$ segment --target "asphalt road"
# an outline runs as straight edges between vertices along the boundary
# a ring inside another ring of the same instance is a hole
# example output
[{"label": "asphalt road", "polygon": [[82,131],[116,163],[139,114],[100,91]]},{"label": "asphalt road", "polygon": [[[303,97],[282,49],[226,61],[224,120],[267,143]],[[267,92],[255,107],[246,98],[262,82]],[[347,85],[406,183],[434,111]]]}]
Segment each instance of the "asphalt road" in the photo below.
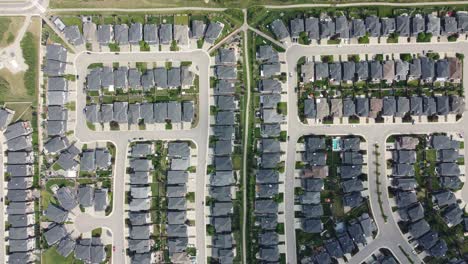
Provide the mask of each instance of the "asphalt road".
[{"label": "asphalt road", "polygon": [[[392,211],[388,201],[384,156],[380,155],[381,184],[380,188],[384,213],[388,218],[386,223],[383,217],[378,202],[375,168],[375,158],[373,154],[373,144],[378,143],[382,151],[385,146],[386,139],[390,134],[409,133],[419,133],[423,134],[446,131],[461,132],[468,136],[468,122],[466,116],[456,123],[430,123],[413,125],[408,123],[398,124],[370,124],[354,125],[348,124],[326,125],[308,125],[301,123],[298,117],[297,96],[293,88],[297,86],[296,63],[300,57],[316,55],[362,54],[371,53],[375,54],[404,53],[420,53],[426,51],[462,53],[468,56],[468,46],[466,42],[451,43],[423,44],[416,43],[412,44],[391,44],[328,46],[311,46],[293,45],[286,51],[286,58],[289,72],[293,73],[288,79],[288,132],[289,140],[287,150],[285,189],[285,219],[286,255],[287,263],[297,263],[296,254],[296,242],[294,224],[294,182],[295,146],[297,141],[301,136],[311,134],[341,135],[346,134],[354,134],[363,136],[368,143],[368,170],[369,198],[375,221],[379,230],[376,239],[354,256],[348,263],[359,264],[377,249],[382,248],[389,248],[402,263],[407,262],[406,257],[401,251],[398,246],[402,247],[412,260],[416,263],[422,262],[420,258],[412,253],[412,248],[403,236],[392,216]],[[468,67],[463,67],[463,86],[468,88]],[[465,188],[462,195],[466,201],[468,197]]]},{"label": "asphalt road", "polygon": [[[77,112],[75,132],[76,138],[82,142],[107,141],[113,142],[117,147],[115,167],[113,198],[113,211],[108,217],[93,217],[84,214],[77,217],[75,224],[78,231],[82,232],[89,231],[99,227],[106,227],[113,231],[113,242],[116,249],[112,257],[114,263],[125,263],[125,253],[119,253],[125,251],[126,245],[124,232],[125,228],[124,219],[125,171],[125,165],[128,142],[135,138],[143,138],[147,140],[191,140],[197,145],[198,153],[196,188],[196,233],[197,263],[205,263],[206,257],[204,204],[205,196],[205,182],[208,141],[209,118],[210,68],[210,58],[206,52],[198,50],[189,52],[165,52],[153,53],[143,52],[121,53],[117,55],[113,53],[82,53],[78,54],[74,63],[76,74],[81,77],[77,82],[77,93],[76,106]],[[100,62],[105,63],[120,62],[124,63],[131,62],[140,62],[167,61],[165,60],[190,61],[199,68],[199,101],[198,126],[190,130],[139,131],[93,131],[88,128],[83,112],[86,102],[86,97],[83,87],[83,82],[87,72],[88,64]]]},{"label": "asphalt road", "polygon": [[49,2],[49,0],[25,0],[21,1],[0,1],[0,16],[28,15],[39,15],[46,12]]}]

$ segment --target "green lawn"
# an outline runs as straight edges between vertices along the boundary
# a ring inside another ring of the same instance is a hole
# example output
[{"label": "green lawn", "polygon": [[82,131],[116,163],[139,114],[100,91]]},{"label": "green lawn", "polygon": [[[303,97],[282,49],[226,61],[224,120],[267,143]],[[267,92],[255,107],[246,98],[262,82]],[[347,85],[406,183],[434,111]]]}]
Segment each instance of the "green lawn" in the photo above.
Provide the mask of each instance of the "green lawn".
[{"label": "green lawn", "polygon": [[75,264],[82,263],[84,262],[74,259],[74,258],[73,254],[71,254],[66,258],[65,258],[58,253],[55,247],[51,247],[42,253],[42,263],[45,264]]}]

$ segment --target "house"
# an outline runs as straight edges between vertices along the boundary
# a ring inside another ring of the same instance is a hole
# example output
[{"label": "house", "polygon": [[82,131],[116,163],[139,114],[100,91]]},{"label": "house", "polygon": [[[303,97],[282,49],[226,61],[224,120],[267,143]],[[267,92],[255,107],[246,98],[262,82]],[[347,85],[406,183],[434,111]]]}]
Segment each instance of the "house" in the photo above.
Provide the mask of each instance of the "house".
[{"label": "house", "polygon": [[335,23],[332,19],[328,17],[328,18],[321,19],[319,24],[320,34],[320,39],[327,39],[335,35]]},{"label": "house", "polygon": [[57,161],[56,162],[60,167],[62,169],[65,171],[77,171],[78,169],[79,163],[74,159],[75,155],[68,153],[61,153]]},{"label": "house", "polygon": [[20,121],[15,123],[8,125],[4,133],[3,134],[7,141],[8,141],[17,137],[24,136],[28,135],[32,133],[32,128],[30,123],[26,121]]},{"label": "house", "polygon": [[278,233],[277,233],[273,231],[268,231],[260,233],[259,232],[258,239],[258,244],[261,246],[273,246],[278,245]]},{"label": "house", "polygon": [[82,24],[83,36],[85,41],[88,42],[92,42],[96,41],[96,33],[97,27],[95,23],[89,22],[85,22]]},{"label": "house", "polygon": [[442,60],[438,60],[435,65],[435,75],[436,81],[444,82],[448,80],[449,76],[449,63],[447,59],[440,59]]},{"label": "house", "polygon": [[[150,69],[150,70],[145,71],[141,76],[141,85],[143,88],[143,90],[148,91],[155,86],[155,80],[154,82],[155,77],[154,75],[154,71]],[[138,72],[134,75],[136,76],[140,73]]]},{"label": "house", "polygon": [[396,27],[395,32],[399,34],[399,36],[405,37],[409,37],[411,32],[410,25],[410,16],[406,15],[401,15],[396,17]]},{"label": "house", "polygon": [[410,96],[410,114],[414,116],[419,116],[423,115],[423,97],[416,96],[412,96],[411,98]]},{"label": "house", "polygon": [[279,172],[275,171],[277,170],[259,169],[256,174],[256,183],[258,184],[262,184],[277,183],[279,180]]},{"label": "house", "polygon": [[206,27],[206,25],[203,21],[199,20],[192,20],[191,23],[190,37],[197,40],[203,38]]},{"label": "house", "polygon": [[351,254],[355,247],[355,246],[352,240],[348,234],[349,233],[344,232],[342,233],[337,235],[337,238],[341,246],[342,250],[344,254]]},{"label": "house", "polygon": [[459,177],[457,176],[451,176],[447,177],[440,177],[439,180],[442,187],[453,190],[456,190],[461,188],[462,183]]},{"label": "house", "polygon": [[343,190],[344,193],[359,192],[363,190],[364,189],[362,181],[358,179],[348,179],[350,180],[343,181],[341,182],[341,186]]},{"label": "house", "polygon": [[309,39],[312,40],[318,40],[319,38],[320,31],[319,30],[319,19],[314,17],[307,17],[304,19],[305,27],[305,32],[306,32]]},{"label": "house", "polygon": [[396,22],[395,18],[391,18],[383,17],[385,18],[381,18],[381,35],[386,37],[395,32],[396,28]]},{"label": "house", "polygon": [[214,135],[217,139],[224,140],[231,140],[234,138],[235,128],[232,126],[213,126],[212,129]]},{"label": "house", "polygon": [[341,159],[343,164],[345,164],[358,165],[363,164],[363,154],[353,151],[346,151],[341,153]]},{"label": "house", "polygon": [[279,63],[274,63],[272,64],[262,64],[260,67],[260,75],[265,78],[269,78],[273,76],[280,75],[281,73],[281,68]]},{"label": "house", "polygon": [[161,24],[159,27],[159,43],[163,45],[170,45],[173,39],[172,24]]},{"label": "house", "polygon": [[269,169],[276,168],[278,165],[279,162],[280,164],[281,154],[279,153],[262,153],[260,157],[260,166],[263,168]]},{"label": "house", "polygon": [[426,220],[423,219],[416,222],[410,223],[408,226],[408,231],[414,239],[415,238],[419,238],[423,235],[430,231],[431,229],[429,225]]},{"label": "house", "polygon": [[21,215],[8,215],[8,222],[11,228],[12,227],[16,228],[21,227],[26,227],[34,225],[35,223],[34,215],[32,214],[25,214]]},{"label": "house", "polygon": [[[222,111],[233,111],[237,109],[237,104],[235,100],[235,97],[231,96],[215,96],[215,102],[218,109]],[[273,106],[276,107],[276,105]]]},{"label": "house", "polygon": [[93,205],[94,193],[94,189],[92,186],[88,186],[84,185],[86,186],[80,186],[78,189],[78,201],[81,207],[90,207]]},{"label": "house", "polygon": [[328,63],[317,62],[314,64],[315,70],[315,80],[318,81],[322,80],[323,79],[327,79],[329,76],[329,67]]},{"label": "house", "polygon": [[129,28],[127,24],[118,24],[114,26],[114,28],[115,42],[120,45],[128,45],[129,43]]},{"label": "house", "polygon": [[106,189],[96,189],[94,192],[94,210],[97,211],[105,211],[108,205],[108,190]]},{"label": "house", "polygon": [[437,151],[437,161],[442,162],[446,162],[450,163],[451,162],[455,162],[458,160],[459,156],[458,150],[452,149],[444,149]]},{"label": "house", "polygon": [[465,34],[468,30],[468,14],[467,14],[463,12],[457,12],[456,17],[457,17],[458,25],[458,31],[463,34]]},{"label": "house", "polygon": [[214,44],[221,34],[222,31],[225,25],[220,22],[210,22],[206,30],[204,39],[207,43],[212,44]]},{"label": "house", "polygon": [[34,156],[33,152],[19,151],[17,152],[8,152],[6,156],[7,158],[7,164],[32,164],[34,161]]},{"label": "house", "polygon": [[347,82],[351,82],[354,81],[355,77],[355,73],[356,71],[355,66],[355,62],[351,61],[347,61],[342,63],[342,70],[343,76],[342,80]]},{"label": "house", "polygon": [[[305,99],[304,102],[304,113],[303,113],[306,118],[316,118],[317,114],[317,112],[315,102],[313,99]],[[340,101],[341,103],[341,100]]]},{"label": "house", "polygon": [[354,220],[353,219],[347,227],[347,231],[350,237],[353,241],[353,242],[357,244],[366,245],[367,243],[366,238],[362,229],[362,228],[359,223],[358,223]]},{"label": "house", "polygon": [[[233,80],[237,79],[237,68],[232,66],[216,66],[215,69],[215,73],[217,78],[223,80]],[[276,68],[272,68],[272,71],[275,72],[276,70]]]},{"label": "house", "polygon": [[46,122],[47,126],[47,135],[52,136],[64,136],[65,133],[67,129],[67,122],[62,120],[57,121],[51,120]]},{"label": "house", "polygon": [[254,210],[255,214],[273,214],[277,212],[278,212],[278,205],[275,201],[268,199],[264,199],[266,200],[256,200],[255,203],[255,208]]},{"label": "house", "polygon": [[405,81],[407,78],[409,71],[409,62],[400,60],[396,60],[395,63],[395,80],[398,81]]},{"label": "house", "polygon": [[440,19],[438,16],[430,14],[429,13],[426,17],[426,30],[425,32],[429,34],[432,34],[432,36],[440,36],[441,30],[441,24]]},{"label": "house", "polygon": [[225,202],[215,201],[211,208],[213,218],[214,217],[223,216],[227,216],[233,213],[233,205],[231,201],[227,202]]},{"label": "house", "polygon": [[188,143],[186,142],[169,142],[168,145],[168,156],[171,157],[189,157],[190,155],[190,148]]},{"label": "house", "polygon": [[368,79],[369,77],[369,65],[367,61],[360,61],[356,63],[355,67],[355,71],[357,78],[358,81],[364,81]]},{"label": "house", "polygon": [[[47,154],[55,154],[68,147],[68,139],[64,137],[54,137],[50,139],[44,144],[44,152]],[[32,139],[29,137],[19,137],[12,140],[7,141],[8,150],[12,151],[16,151],[24,149],[28,149],[32,147]]]},{"label": "house", "polygon": [[[276,139],[262,139],[261,142],[261,151],[264,153],[276,153],[281,151],[280,142]],[[219,140],[218,142],[220,142]]]},{"label": "house", "polygon": [[444,257],[447,251],[448,251],[448,247],[446,242],[444,240],[440,239],[441,240],[437,241],[435,245],[429,250],[429,254],[432,256],[437,258]]},{"label": "house", "polygon": [[184,46],[188,45],[189,35],[189,29],[187,26],[183,25],[174,25],[174,42],[175,40],[177,44]]},{"label": "house", "polygon": [[150,45],[154,45],[159,43],[158,32],[158,26],[155,24],[145,24],[143,27],[143,33],[144,41]]},{"label": "house", "polygon": [[341,63],[339,62],[329,63],[329,70],[330,82],[337,83],[339,83],[342,79],[342,70]]},{"label": "house", "polygon": [[370,62],[369,63],[369,78],[374,82],[379,82],[383,77],[383,68],[382,64],[378,61],[372,61]]},{"label": "house", "polygon": [[450,82],[459,83],[461,79],[462,75],[461,70],[461,62],[459,59],[451,57],[452,58],[448,58],[449,68],[449,75],[448,79]]},{"label": "house", "polygon": [[423,111],[424,115],[428,115],[429,116],[433,115],[437,113],[437,107],[436,103],[435,98],[431,97],[423,97]]},{"label": "house", "polygon": [[398,163],[393,165],[392,174],[392,176],[397,177],[411,177],[415,176],[414,164],[400,164]]},{"label": "house", "polygon": [[[222,80],[218,81],[214,90],[214,95],[233,95],[235,92],[235,87],[234,83],[226,81],[227,80]],[[267,80],[261,80],[260,83],[261,83],[264,81],[269,81]]]},{"label": "house", "polygon": [[309,62],[302,65],[301,66],[301,73],[302,81],[306,83],[315,81],[314,80],[314,63]]},{"label": "house", "polygon": [[359,97],[355,99],[356,113],[358,116],[363,117],[368,117],[369,115],[369,98]]},{"label": "house", "polygon": [[[299,38],[300,34],[305,31],[305,26],[304,19],[300,18],[294,18],[290,20],[290,29],[291,37],[295,39]],[[281,39],[283,38],[278,38]]]},{"label": "house", "polygon": [[452,204],[447,207],[442,214],[442,218],[449,228],[457,225],[461,223],[462,222],[463,212],[457,204]]},{"label": "house", "polygon": [[[260,102],[262,107],[265,108],[277,108],[277,106],[281,101],[281,95],[279,94],[262,94],[264,95],[260,95]],[[229,103],[232,104],[234,104],[234,108],[229,109],[231,110],[235,110],[237,108],[237,104],[234,103],[234,98],[235,97],[227,97],[229,98],[233,98]],[[228,109],[224,109],[222,108],[227,108],[225,107],[221,108],[221,107],[217,107],[220,108],[223,110],[230,110]],[[228,101],[227,103],[226,101],[224,105],[229,106]],[[217,104],[220,105],[222,104]]]},{"label": "house", "polygon": [[356,115],[355,106],[354,102],[352,98],[344,98],[342,102],[343,106],[343,116],[346,117],[351,117]]},{"label": "house", "polygon": [[15,112],[14,111],[7,108],[0,108],[0,130],[4,130],[11,121]]},{"label": "house", "polygon": [[66,26],[64,30],[63,31],[65,37],[70,43],[70,44],[78,46],[83,44],[84,42],[84,40],[82,36],[78,26],[77,25],[74,25],[70,26]]},{"label": "house", "polygon": [[47,86],[47,90],[50,91],[68,91],[68,83],[66,79],[62,77],[51,77],[49,78],[48,79]]},{"label": "house", "polygon": [[408,80],[412,80],[419,79],[421,78],[422,70],[421,62],[422,63],[421,59],[415,57],[409,65],[409,71]]},{"label": "house", "polygon": [[398,97],[396,103],[397,108],[396,111],[395,116],[400,117],[404,117],[410,110],[410,102],[409,98],[405,97]]},{"label": "house", "polygon": [[458,141],[454,140],[449,137],[445,135],[433,135],[431,139],[431,145],[434,149],[438,150],[447,149],[459,149],[460,145],[460,144]]},{"label": "house", "polygon": [[178,68],[172,68],[167,71],[167,84],[169,88],[180,87],[181,85],[181,75],[180,68],[176,67]]},{"label": "house", "polygon": [[128,86],[131,88],[136,89],[140,89],[142,85],[141,82],[141,73],[138,69],[134,68],[130,68],[128,71]]},{"label": "house", "polygon": [[381,33],[381,28],[382,26],[380,21],[378,17],[376,16],[367,16],[365,19],[365,26],[366,30],[369,34],[370,37],[380,37]]},{"label": "house", "polygon": [[128,123],[128,102],[114,102],[113,105],[113,121],[120,123]]},{"label": "house", "polygon": [[351,26],[351,35],[353,38],[357,38],[362,37],[366,35],[366,29],[365,25],[364,20],[360,19],[352,19]]},{"label": "house", "polygon": [[48,91],[47,94],[47,106],[55,105],[62,106],[66,105],[68,102],[68,93],[63,91]]},{"label": "house", "polygon": [[103,25],[98,25],[97,30],[97,42],[102,45],[107,45],[112,41],[114,37],[112,25],[105,24]]},{"label": "house", "polygon": [[320,192],[317,192],[307,191],[300,195],[299,200],[302,205],[311,204],[319,204],[320,202]]},{"label": "house", "polygon": [[133,124],[135,125],[139,123],[140,117],[140,104],[138,103],[134,104],[129,104],[128,107],[128,120],[129,124]]},{"label": "house", "polygon": [[323,99],[317,99],[316,104],[317,113],[316,116],[317,119],[321,120],[326,117],[330,115],[329,111],[330,109],[327,100]]},{"label": "house", "polygon": [[114,70],[114,87],[118,89],[126,89],[128,86],[128,68],[124,66],[122,66]]},{"label": "house", "polygon": [[80,163],[81,163],[80,170],[83,171],[87,172],[91,172],[96,170],[95,151],[93,150],[86,150],[82,152]]},{"label": "house", "polygon": [[180,72],[181,86],[185,87],[189,87],[192,86],[195,78],[194,73],[190,71],[189,67],[185,66],[183,66],[180,68]]},{"label": "house", "polygon": [[143,40],[143,27],[141,23],[132,23],[130,27],[129,32],[128,39],[129,37],[129,43],[133,45],[139,45],[139,42]]},{"label": "house", "polygon": [[383,71],[382,76],[382,80],[383,80],[390,84],[394,81],[395,77],[395,62],[392,60],[387,60],[383,62],[382,71]]},{"label": "house", "polygon": [[280,258],[280,254],[277,246],[273,246],[275,247],[260,247],[259,249],[258,256],[257,258],[266,262],[267,263],[274,262],[278,262],[278,261]]},{"label": "house", "polygon": [[290,37],[288,30],[285,25],[283,21],[279,19],[275,19],[270,25],[270,28],[273,33],[276,37],[278,39],[281,41],[285,41],[286,39]]},{"label": "house", "polygon": [[217,125],[234,125],[235,123],[235,119],[234,112],[228,111],[220,111],[216,113],[216,115],[215,120]]},{"label": "house", "polygon": [[395,97],[391,96],[387,96],[383,98],[382,116],[393,116],[395,115],[397,110],[396,107],[397,107]]},{"label": "house", "polygon": [[425,19],[420,14],[416,14],[416,15],[411,17],[411,36],[416,36],[420,33],[424,32],[425,30]]},{"label": "house", "polygon": [[76,197],[72,190],[68,187],[62,187],[57,190],[57,191],[55,195],[57,199],[60,204],[65,210],[70,211],[76,207],[77,205]]},{"label": "house", "polygon": [[279,61],[279,56],[277,51],[273,49],[274,48],[270,45],[260,45],[258,49],[256,55],[257,60],[258,60],[265,63],[275,63]]},{"label": "house", "polygon": [[360,206],[363,202],[364,200],[360,192],[352,192],[343,195],[343,203],[345,207],[355,208],[356,207]]},{"label": "house", "polygon": [[341,258],[345,255],[344,254],[339,243],[336,239],[328,239],[330,240],[326,240],[324,244],[325,248],[332,258]]},{"label": "house", "polygon": [[[333,117],[337,117],[339,118],[343,116],[343,100],[340,98],[333,98],[331,99],[330,100],[330,116]],[[314,109],[313,109],[314,111],[316,110]],[[309,100],[311,99],[306,99]]]},{"label": "house", "polygon": [[49,246],[53,245],[59,241],[67,235],[67,233],[65,229],[62,225],[53,225],[51,228],[44,232],[44,237],[46,241]]},{"label": "house", "polygon": [[425,57],[421,57],[420,59],[421,63],[421,80],[425,82],[432,82],[435,76],[435,64],[433,60],[429,58]]},{"label": "house", "polygon": [[397,192],[396,199],[396,201],[398,208],[403,208],[408,206],[412,204],[417,202],[417,200],[415,192],[411,191],[412,192],[408,192],[400,191],[402,192]]},{"label": "house", "polygon": [[343,39],[349,39],[350,37],[350,29],[348,20],[346,16],[339,16],[335,18],[335,33],[338,38]]},{"label": "house", "polygon": [[312,192],[319,192],[323,190],[324,188],[324,180],[319,178],[306,178],[302,180],[302,186],[304,189],[304,190]]},{"label": "house", "polygon": [[402,216],[402,220],[405,221],[415,222],[419,220],[424,218],[424,209],[421,203],[420,204],[419,202],[413,205],[412,205],[406,209],[403,209],[401,213],[399,214]]},{"label": "house", "polygon": [[431,230],[422,236],[417,240],[418,242],[418,246],[425,250],[428,250],[436,244],[439,240],[439,236],[437,232]]},{"label": "house", "polygon": [[416,151],[412,150],[397,150],[393,152],[393,160],[394,160],[398,163],[402,164],[403,163],[412,164],[416,163]]},{"label": "house", "polygon": [[[284,116],[278,113],[276,109],[268,109],[262,108],[261,111],[261,116],[264,123],[279,123],[283,121],[284,120]],[[219,112],[218,113],[219,115]]]},{"label": "house", "polygon": [[226,232],[230,233],[232,230],[231,218],[229,217],[214,217],[212,221],[213,223],[213,225],[217,233],[226,233]]},{"label": "house", "polygon": [[138,254],[145,253],[149,252],[151,249],[151,242],[149,239],[145,239],[139,240],[129,239],[128,242],[128,249],[132,252],[134,252]]},{"label": "house", "polygon": [[444,35],[450,35],[458,33],[458,30],[456,17],[447,16],[443,16],[442,19],[442,31]]}]

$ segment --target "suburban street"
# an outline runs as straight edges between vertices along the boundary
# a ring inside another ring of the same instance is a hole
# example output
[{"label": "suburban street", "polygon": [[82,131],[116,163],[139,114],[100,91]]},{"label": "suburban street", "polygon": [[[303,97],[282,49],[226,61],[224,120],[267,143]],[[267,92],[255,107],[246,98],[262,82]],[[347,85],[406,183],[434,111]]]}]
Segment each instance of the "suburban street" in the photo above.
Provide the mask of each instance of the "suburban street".
[{"label": "suburban street", "polygon": [[[296,242],[294,224],[294,179],[296,143],[301,136],[311,134],[341,135],[346,134],[362,135],[368,143],[368,171],[369,199],[374,218],[378,228],[378,234],[375,240],[358,253],[351,259],[350,263],[359,264],[364,260],[374,251],[380,248],[389,248],[402,263],[406,262],[406,257],[401,251],[398,246],[402,247],[414,263],[423,262],[419,257],[412,253],[413,250],[401,233],[399,228],[393,218],[391,207],[388,200],[384,155],[380,155],[381,184],[380,189],[383,205],[384,214],[388,217],[386,222],[380,210],[377,193],[375,166],[374,144],[379,144],[381,152],[385,147],[386,138],[391,134],[414,133],[426,134],[435,132],[452,131],[468,135],[468,124],[466,116],[456,123],[425,123],[414,125],[410,123],[366,124],[341,124],[325,125],[321,124],[309,125],[304,124],[298,119],[297,94],[292,92],[297,85],[296,65],[299,58],[305,56],[360,54],[420,53],[424,51],[460,53],[468,55],[468,46],[463,42],[451,43],[417,44],[419,43],[403,44],[347,45],[339,46],[335,45],[313,46],[292,45],[286,52],[288,71],[293,73],[288,79],[288,134],[289,138],[287,153],[285,189],[285,216],[286,220],[285,229],[287,263],[297,263],[296,254]],[[468,67],[463,67],[463,86],[468,88]],[[462,195],[465,201],[468,199],[468,192],[466,185],[462,191]]]},{"label": "suburban street", "polygon": [[[75,60],[74,65],[80,78],[77,82],[77,98],[76,102],[77,110],[75,137],[83,143],[98,141],[109,141],[114,143],[117,149],[115,166],[116,170],[114,174],[113,207],[112,213],[106,217],[92,217],[88,215],[81,215],[76,218],[75,225],[79,232],[88,232],[99,227],[109,228],[113,234],[113,242],[116,249],[112,257],[114,263],[125,263],[125,251],[126,247],[124,231],[125,227],[124,221],[125,201],[125,164],[127,157],[127,149],[129,141],[139,137],[145,140],[192,140],[197,146],[198,152],[196,190],[196,220],[197,262],[202,263],[206,262],[205,247],[205,221],[204,210],[206,163],[208,152],[209,116],[209,99],[210,59],[207,53],[199,50],[190,52],[126,53],[82,53],[78,54]],[[86,95],[84,89],[84,79],[87,74],[88,65],[98,62],[106,63],[119,62],[123,63],[136,62],[171,61],[189,61],[198,66],[199,73],[199,101],[198,126],[190,130],[134,131],[92,131],[87,126],[83,110],[86,104]]]}]

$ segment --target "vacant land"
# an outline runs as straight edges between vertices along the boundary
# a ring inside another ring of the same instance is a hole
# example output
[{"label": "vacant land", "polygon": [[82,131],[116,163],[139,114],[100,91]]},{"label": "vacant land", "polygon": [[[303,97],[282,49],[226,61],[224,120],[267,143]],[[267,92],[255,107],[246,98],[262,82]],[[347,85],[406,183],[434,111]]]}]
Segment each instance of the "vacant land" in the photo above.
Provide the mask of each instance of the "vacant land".
[{"label": "vacant land", "polygon": [[0,20],[0,47],[5,47],[14,42],[16,36],[16,32],[18,32],[21,27],[23,23],[24,19],[23,17],[1,17]]}]

